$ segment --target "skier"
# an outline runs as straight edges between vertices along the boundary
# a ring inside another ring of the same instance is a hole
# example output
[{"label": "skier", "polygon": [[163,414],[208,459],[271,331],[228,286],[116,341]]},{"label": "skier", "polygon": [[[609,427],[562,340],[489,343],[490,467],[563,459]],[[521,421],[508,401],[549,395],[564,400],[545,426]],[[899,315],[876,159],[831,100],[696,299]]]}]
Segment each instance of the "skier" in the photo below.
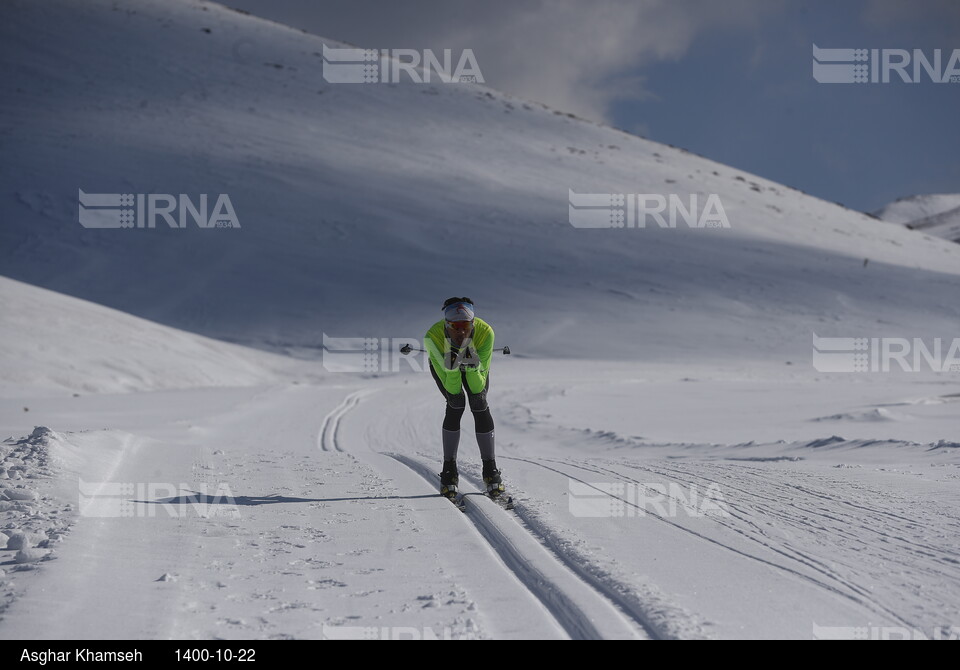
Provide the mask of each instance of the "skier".
[{"label": "skier", "polygon": [[424,338],[425,349],[429,354],[431,373],[446,401],[446,411],[442,427],[443,465],[441,475],[441,495],[452,498],[456,496],[459,479],[456,461],[460,437],[460,421],[468,401],[474,417],[476,436],[483,465],[482,476],[489,496],[498,497],[504,490],[500,470],[495,466],[494,425],[487,401],[490,365],[494,342],[494,331],[488,323],[474,316],[474,303],[468,297],[451,297],[443,303],[444,318],[431,327]]}]

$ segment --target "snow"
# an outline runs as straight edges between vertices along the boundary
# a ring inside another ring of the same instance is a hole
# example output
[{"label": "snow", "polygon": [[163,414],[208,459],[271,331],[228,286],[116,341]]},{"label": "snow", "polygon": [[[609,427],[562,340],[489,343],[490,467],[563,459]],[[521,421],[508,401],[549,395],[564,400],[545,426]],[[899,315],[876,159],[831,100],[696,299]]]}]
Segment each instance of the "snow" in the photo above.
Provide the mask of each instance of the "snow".
[{"label": "snow", "polygon": [[0,276],[0,308],[5,316],[0,321],[0,336],[6,344],[2,354],[3,374],[0,378],[0,397],[11,398],[30,393],[104,393],[198,386],[231,386],[255,384],[288,377],[293,368],[289,361],[275,355],[232,345],[167,327],[108,308]]},{"label": "snow", "polygon": [[[204,2],[144,0],[123,10],[104,0],[80,4],[54,0],[55,13],[14,2],[0,31],[6,46],[0,69],[13,94],[0,102],[8,127],[0,173],[10,195],[0,201],[3,275],[184,330],[259,348],[316,357],[324,334],[335,337],[418,337],[449,292],[469,295],[518,351],[544,358],[711,360],[719,350],[730,360],[788,360],[807,355],[810,332],[869,330],[951,332],[960,308],[947,297],[960,281],[960,249],[735,169],[476,85],[330,85],[322,79],[322,45],[332,42]],[[77,223],[78,190],[90,193],[228,194],[240,220],[240,229],[87,230]],[[569,190],[579,193],[696,193],[701,201],[718,194],[731,228],[583,230],[568,224]],[[370,303],[388,304],[388,315]]]},{"label": "snow", "polygon": [[911,229],[921,231],[929,235],[943,238],[960,243],[960,194],[934,194],[930,195],[919,195],[899,199],[874,213],[881,220],[902,224]]},{"label": "snow", "polygon": [[[326,85],[315,53],[331,42],[207,3],[146,1],[131,3],[10,2],[0,29],[0,70],[12,94],[0,100],[5,155],[2,242],[0,388],[0,504],[0,639],[502,638],[803,638],[835,636],[864,627],[899,627],[924,633],[960,622],[960,556],[955,541],[960,509],[960,379],[954,372],[820,374],[811,367],[811,337],[953,337],[959,315],[960,246],[898,225],[949,210],[950,201],[925,201],[880,222],[758,177],[475,85]],[[508,512],[483,497],[470,415],[464,416],[460,460],[467,510],[463,515],[436,494],[442,400],[428,374],[403,363],[402,372],[333,373],[321,367],[321,337],[422,337],[447,294],[469,294],[514,354],[494,359],[490,393],[500,466],[517,508]],[[230,193],[242,228],[230,230],[84,230],[77,224],[77,192]],[[580,193],[690,191],[720,194],[731,228],[576,230],[566,220],[570,189]]]},{"label": "snow", "polygon": [[34,569],[37,563],[55,558],[54,546],[59,544],[72,524],[72,506],[69,502],[69,487],[66,482],[58,481],[57,448],[64,437],[43,426],[36,426],[30,435],[18,440],[8,439],[0,444],[0,473],[5,474],[0,479],[0,543],[10,555],[5,564],[9,566],[0,577],[7,577],[0,595],[0,615],[16,597],[20,574]]},{"label": "snow", "polygon": [[[839,438],[808,421],[804,440],[736,443],[666,443],[575,427],[603,410],[603,397],[531,423],[528,418],[547,406],[540,401],[506,412],[507,402],[494,404],[502,468],[518,505],[508,513],[476,494],[480,467],[469,431],[461,447],[461,467],[469,511],[463,515],[436,494],[437,451],[433,446],[443,405],[428,379],[404,374],[375,380],[122,395],[128,405],[153,408],[148,420],[125,411],[127,425],[93,429],[117,417],[117,396],[35,399],[35,412],[62,426],[56,450],[63,480],[134,482],[162,487],[149,496],[135,491],[127,518],[75,518],[55,561],[40,574],[13,575],[24,588],[0,628],[4,636],[251,638],[389,635],[404,631],[482,637],[807,637],[819,626],[907,626],[928,632],[956,615],[958,558],[951,528],[959,507],[960,453],[952,441],[920,442],[870,439],[875,422],[851,422]],[[576,483],[622,485],[620,516],[579,517],[569,503]],[[535,397],[551,383],[520,360],[497,366],[502,397]],[[716,482],[723,514],[698,515],[690,491],[703,491]],[[751,413],[736,396],[717,396],[730,433]],[[210,496],[224,483],[232,498],[204,508],[190,498],[201,490]],[[90,618],[79,613],[91,600],[112,592],[125,594]],[[674,508],[655,495],[631,498],[642,486],[681,496]],[[775,432],[780,417],[752,414],[756,432]],[[632,385],[636,406],[655,395],[656,383]],[[811,381],[828,397],[844,383]],[[893,398],[914,388],[908,379],[886,391]],[[0,427],[23,421],[18,414],[5,409]],[[678,405],[672,420],[681,425],[688,410]],[[948,411],[943,418],[956,434],[956,412]],[[646,414],[625,419],[639,429]],[[189,402],[163,403],[174,392]],[[217,512],[218,507],[240,510],[238,516]],[[921,406],[953,410],[947,402]]]},{"label": "snow", "polygon": [[887,205],[874,213],[880,219],[894,223],[905,224],[930,217],[960,207],[960,194],[932,194],[930,195],[919,195],[899,199]]}]

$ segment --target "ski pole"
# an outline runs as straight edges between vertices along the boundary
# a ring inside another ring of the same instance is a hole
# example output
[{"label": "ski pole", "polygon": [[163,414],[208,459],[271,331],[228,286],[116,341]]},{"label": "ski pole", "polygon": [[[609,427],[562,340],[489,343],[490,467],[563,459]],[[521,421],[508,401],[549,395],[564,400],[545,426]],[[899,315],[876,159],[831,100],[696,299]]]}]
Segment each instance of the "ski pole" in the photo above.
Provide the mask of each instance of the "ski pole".
[{"label": "ski pole", "polygon": [[[409,354],[413,351],[424,353],[426,353],[426,351],[422,349],[413,347],[409,344],[405,344],[400,347],[400,352],[405,355]],[[510,355],[511,351],[509,346],[505,346],[503,347],[494,349],[493,351],[501,352],[505,355]]]}]

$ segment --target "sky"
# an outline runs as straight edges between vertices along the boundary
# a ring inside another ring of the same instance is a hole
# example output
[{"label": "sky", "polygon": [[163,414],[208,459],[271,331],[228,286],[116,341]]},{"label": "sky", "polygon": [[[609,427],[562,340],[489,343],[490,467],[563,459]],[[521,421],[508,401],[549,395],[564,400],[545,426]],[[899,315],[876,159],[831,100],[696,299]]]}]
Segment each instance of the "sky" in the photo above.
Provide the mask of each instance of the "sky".
[{"label": "sky", "polygon": [[488,86],[684,149],[855,209],[871,212],[898,198],[915,194],[960,192],[960,83],[935,84],[925,77],[916,83],[838,84],[818,83],[812,76],[812,48],[919,49],[932,60],[934,50],[941,49],[944,66],[960,42],[960,3],[956,0],[848,0],[840,1],[760,0],[445,0],[223,0],[227,5],[334,40],[377,49],[471,49]]}]

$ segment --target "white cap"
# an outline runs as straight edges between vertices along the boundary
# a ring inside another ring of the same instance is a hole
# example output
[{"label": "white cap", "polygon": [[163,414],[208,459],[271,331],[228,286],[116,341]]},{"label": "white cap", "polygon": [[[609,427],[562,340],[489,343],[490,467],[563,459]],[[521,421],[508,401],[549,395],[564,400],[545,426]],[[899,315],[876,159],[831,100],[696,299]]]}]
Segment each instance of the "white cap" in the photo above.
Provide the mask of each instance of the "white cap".
[{"label": "white cap", "polygon": [[474,321],[474,309],[472,304],[464,302],[458,302],[451,304],[444,309],[444,316],[446,321],[451,322]]}]

